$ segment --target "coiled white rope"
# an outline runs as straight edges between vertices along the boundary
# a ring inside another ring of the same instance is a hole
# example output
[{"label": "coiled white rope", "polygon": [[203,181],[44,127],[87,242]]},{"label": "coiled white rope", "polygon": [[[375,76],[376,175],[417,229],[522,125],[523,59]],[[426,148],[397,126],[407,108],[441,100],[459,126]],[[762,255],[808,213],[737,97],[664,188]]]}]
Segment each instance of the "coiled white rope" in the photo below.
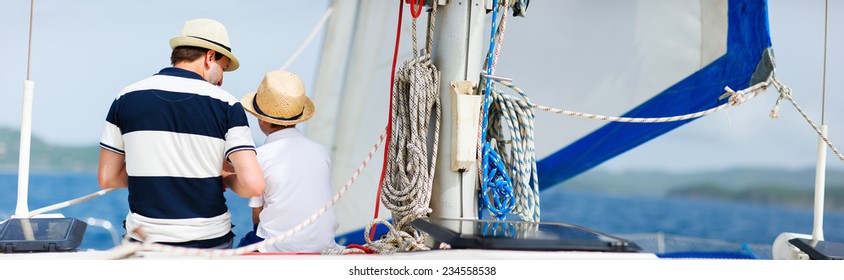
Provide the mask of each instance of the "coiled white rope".
[{"label": "coiled white rope", "polygon": [[[381,197],[383,203],[392,213],[394,226],[399,231],[393,230],[377,242],[370,242],[368,233],[366,236],[368,245],[377,251],[391,251],[395,248],[409,248],[404,240],[409,236],[413,236],[419,244],[424,243],[425,236],[409,226],[409,222],[418,218],[427,216],[431,211],[430,206],[431,192],[435,167],[439,132],[440,108],[438,91],[439,73],[430,62],[430,54],[424,54],[419,57],[404,62],[398,71],[395,83],[394,103],[392,115],[393,129],[388,149],[388,160]],[[432,149],[432,160],[428,160],[428,130],[433,113],[435,130]],[[407,232],[407,235],[393,236],[398,231]]]},{"label": "coiled white rope", "polygon": [[[431,212],[430,203],[437,153],[441,112],[439,97],[439,72],[431,61],[432,38],[428,36],[428,48],[418,56],[416,48],[415,21],[414,17],[413,34],[414,58],[404,61],[397,71],[394,87],[391,117],[392,129],[387,149],[387,162],[381,199],[385,207],[391,211],[394,225],[380,219],[372,222],[387,224],[390,231],[376,242],[371,240],[367,230],[365,237],[369,248],[377,252],[388,252],[429,249],[424,245],[427,234],[412,227],[409,223],[418,218],[425,217]],[[433,144],[429,153],[428,144],[429,125],[432,121],[434,126]],[[429,21],[429,30],[433,30],[436,6],[434,4]]]},{"label": "coiled white rope", "polygon": [[[493,90],[491,94],[493,101],[489,110],[490,121],[488,138],[495,139],[496,150],[501,156],[509,175],[513,182],[513,191],[516,201],[511,213],[518,214],[522,220],[540,222],[540,203],[534,139],[534,125],[535,115],[532,107],[525,101],[505,94],[499,91]],[[504,134],[505,129],[509,134],[509,140]],[[527,98],[523,94],[521,98]],[[511,145],[509,150],[507,144]]]}]

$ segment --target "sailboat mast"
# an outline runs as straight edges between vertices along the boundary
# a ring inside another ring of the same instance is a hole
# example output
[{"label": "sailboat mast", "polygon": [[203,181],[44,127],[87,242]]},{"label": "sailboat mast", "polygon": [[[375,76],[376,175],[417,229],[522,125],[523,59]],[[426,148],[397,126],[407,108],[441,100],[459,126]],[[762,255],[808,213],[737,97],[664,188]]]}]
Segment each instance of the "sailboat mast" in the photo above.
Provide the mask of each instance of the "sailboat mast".
[{"label": "sailboat mast", "polygon": [[437,1],[436,29],[434,39],[433,62],[441,72],[439,90],[442,113],[438,154],[431,199],[432,217],[478,219],[478,168],[476,162],[467,168],[453,169],[452,160],[457,153],[456,149],[476,149],[475,146],[451,147],[456,133],[452,120],[454,116],[451,82],[476,82],[482,70],[485,46],[484,37],[486,8],[483,0],[455,0],[450,1]]}]

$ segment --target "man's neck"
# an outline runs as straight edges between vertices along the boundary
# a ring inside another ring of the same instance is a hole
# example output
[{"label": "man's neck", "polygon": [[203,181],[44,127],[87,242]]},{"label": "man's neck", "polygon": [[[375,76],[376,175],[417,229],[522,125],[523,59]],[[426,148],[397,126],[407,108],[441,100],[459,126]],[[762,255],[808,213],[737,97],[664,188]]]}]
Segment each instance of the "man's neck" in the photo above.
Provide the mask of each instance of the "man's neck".
[{"label": "man's neck", "polygon": [[288,126],[270,126],[267,130],[266,136],[282,130],[289,128],[295,128],[295,125],[292,125]]},{"label": "man's neck", "polygon": [[207,81],[208,79],[206,73],[204,66],[203,68],[202,60],[197,60],[193,62],[185,62],[175,63],[174,67],[182,69],[196,73],[201,76],[201,77]]}]

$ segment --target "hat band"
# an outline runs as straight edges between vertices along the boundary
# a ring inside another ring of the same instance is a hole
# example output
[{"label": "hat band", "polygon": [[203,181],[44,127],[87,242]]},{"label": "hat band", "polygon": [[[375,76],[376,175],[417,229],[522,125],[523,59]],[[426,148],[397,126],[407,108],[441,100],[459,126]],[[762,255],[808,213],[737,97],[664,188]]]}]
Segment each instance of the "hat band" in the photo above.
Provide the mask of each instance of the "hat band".
[{"label": "hat band", "polygon": [[215,41],[200,37],[196,36],[192,36],[188,35],[187,37],[195,38],[209,42],[221,47],[226,50],[230,52],[231,52],[231,48],[224,45]]},{"label": "hat band", "polygon": [[271,116],[263,112],[259,107],[257,103],[257,98],[253,98],[252,105],[256,112],[261,115],[275,120],[288,121],[290,121],[298,119],[304,114],[304,111],[305,107],[303,106],[302,112],[301,112],[297,115],[289,118],[277,117]]}]

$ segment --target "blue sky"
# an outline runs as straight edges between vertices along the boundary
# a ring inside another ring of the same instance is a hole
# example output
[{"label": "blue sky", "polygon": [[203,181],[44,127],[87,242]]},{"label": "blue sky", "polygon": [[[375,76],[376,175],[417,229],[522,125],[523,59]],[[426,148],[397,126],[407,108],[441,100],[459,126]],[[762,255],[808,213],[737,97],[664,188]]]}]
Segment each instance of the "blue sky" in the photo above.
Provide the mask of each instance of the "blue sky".
[{"label": "blue sky", "polygon": [[[33,134],[55,144],[77,145],[98,143],[108,105],[122,87],[154,73],[169,64],[169,39],[177,34],[185,20],[201,17],[213,18],[225,24],[228,29],[234,53],[241,61],[241,69],[226,74],[223,87],[238,98],[255,89],[266,71],[279,69],[290,57],[319,21],[329,1],[215,1],[176,1],[36,0],[35,7],[31,78],[35,83],[35,104],[33,108]],[[792,168],[811,167],[816,159],[816,136],[790,104],[783,104],[777,121],[767,117],[776,97],[776,91],[770,91],[740,107],[695,121],[610,161],[600,168],[611,170],[650,169],[681,171],[755,166]],[[769,16],[779,78],[794,89],[794,96],[814,120],[820,122],[823,60],[824,0],[769,0]],[[26,74],[30,0],[0,2],[0,60],[7,64],[0,71],[0,126],[19,127],[21,119],[21,94]],[[844,40],[840,35],[844,26],[844,4],[832,0],[830,11],[826,118],[833,143],[842,145],[844,137],[844,115],[839,108],[844,101],[841,85],[835,83],[842,75]],[[312,84],[321,40],[319,36],[288,69],[301,75],[308,88]],[[844,169],[844,165],[830,153],[829,168]],[[262,143],[262,135],[255,131],[256,143]],[[530,7],[540,6],[538,1]]]}]

